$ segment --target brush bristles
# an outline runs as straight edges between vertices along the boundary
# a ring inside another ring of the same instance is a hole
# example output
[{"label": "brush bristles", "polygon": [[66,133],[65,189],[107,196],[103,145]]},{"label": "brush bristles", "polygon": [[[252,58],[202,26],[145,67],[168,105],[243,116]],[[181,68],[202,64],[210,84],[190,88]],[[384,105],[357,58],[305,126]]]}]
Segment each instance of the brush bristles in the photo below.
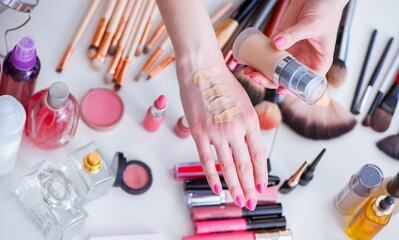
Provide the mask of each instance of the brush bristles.
[{"label": "brush bristles", "polygon": [[265,101],[263,101],[255,106],[255,110],[257,113],[260,125],[261,130],[268,130],[272,129],[276,127],[281,123],[282,119],[282,115],[280,110],[277,104],[271,102]]},{"label": "brush bristles", "polygon": [[392,118],[392,114],[389,113],[380,108],[377,108],[374,114],[372,115],[371,120],[371,128],[378,132],[383,132],[387,130],[390,124]]},{"label": "brush bristles", "polygon": [[283,122],[287,124],[290,128],[302,136],[308,138],[318,140],[325,140],[335,138],[345,134],[352,130],[356,124],[356,120],[348,110],[344,108],[335,101],[331,100],[328,106],[309,105],[303,101],[295,97],[287,97],[279,104],[283,118]]},{"label": "brush bristles", "polygon": [[249,78],[244,75],[243,70],[240,70],[236,75],[236,77],[247,93],[250,99],[253,106],[254,106],[260,103],[264,99],[265,93],[265,88],[260,85],[253,83]]},{"label": "brush bristles", "polygon": [[340,59],[334,59],[333,63],[326,76],[329,84],[330,85],[336,88],[340,87],[343,83],[346,78],[347,72],[346,66],[345,62]]},{"label": "brush bristles", "polygon": [[371,125],[371,117],[368,113],[363,120],[362,123],[363,126],[367,127]]},{"label": "brush bristles", "polygon": [[376,144],[379,150],[380,150],[389,156],[397,160],[399,160],[399,135],[392,135],[394,136],[389,136],[377,142],[377,144]]}]

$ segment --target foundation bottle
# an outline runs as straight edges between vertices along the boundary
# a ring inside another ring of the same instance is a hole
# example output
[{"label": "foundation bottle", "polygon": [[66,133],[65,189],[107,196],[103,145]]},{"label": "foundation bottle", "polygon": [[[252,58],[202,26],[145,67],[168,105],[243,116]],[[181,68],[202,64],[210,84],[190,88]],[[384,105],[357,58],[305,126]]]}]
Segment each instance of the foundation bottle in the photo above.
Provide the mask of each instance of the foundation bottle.
[{"label": "foundation bottle", "polygon": [[287,52],[285,51],[279,51],[274,48],[272,41],[256,28],[247,28],[241,32],[236,39],[233,46],[233,55],[240,63],[248,65],[259,71],[278,85],[283,86],[291,92],[309,104],[315,104],[324,94],[327,87],[327,82],[325,78],[316,74],[316,73],[300,62]]},{"label": "foundation bottle", "polygon": [[391,196],[382,195],[378,197],[373,197],[368,200],[364,208],[359,211],[350,222],[346,230],[347,235],[352,239],[357,240],[366,240],[374,238],[383,227],[387,225],[391,217],[394,206],[394,198]]},{"label": "foundation bottle", "polygon": [[92,142],[68,154],[65,166],[66,173],[70,178],[78,193],[80,202],[86,203],[106,195],[112,187],[115,180],[115,177],[107,163],[104,159],[99,148],[95,142]]},{"label": "foundation bottle", "polygon": [[353,175],[348,183],[339,193],[334,200],[336,208],[341,214],[346,215],[350,215],[356,213],[365,203],[368,199],[375,191],[381,184],[383,180],[383,174],[381,170],[376,165],[370,164],[366,164],[354,175]]},{"label": "foundation bottle", "polygon": [[393,177],[388,178],[384,180],[380,187],[376,190],[375,194],[372,195],[376,196],[385,195],[389,195],[393,197],[395,201],[395,205],[393,210],[392,215],[395,215],[399,210],[399,171],[398,174]]}]

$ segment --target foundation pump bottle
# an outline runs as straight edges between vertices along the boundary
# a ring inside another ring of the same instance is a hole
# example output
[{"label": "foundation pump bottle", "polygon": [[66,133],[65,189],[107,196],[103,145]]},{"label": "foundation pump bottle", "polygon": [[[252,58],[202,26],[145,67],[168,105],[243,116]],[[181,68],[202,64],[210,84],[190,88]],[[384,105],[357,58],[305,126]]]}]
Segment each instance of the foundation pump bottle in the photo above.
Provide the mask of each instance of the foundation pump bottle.
[{"label": "foundation pump bottle", "polygon": [[393,197],[395,201],[395,205],[393,210],[392,215],[395,215],[399,210],[399,171],[394,177],[390,177],[384,180],[380,187],[377,189],[374,195],[375,196],[385,195],[389,195]]},{"label": "foundation pump bottle", "polygon": [[316,73],[297,60],[286,51],[279,51],[274,48],[272,41],[256,28],[247,28],[241,32],[236,39],[233,46],[233,55],[240,63],[248,65],[259,71],[280,86],[284,87],[297,96],[309,104],[315,104],[324,94],[327,87],[327,82],[325,78],[316,74]]}]

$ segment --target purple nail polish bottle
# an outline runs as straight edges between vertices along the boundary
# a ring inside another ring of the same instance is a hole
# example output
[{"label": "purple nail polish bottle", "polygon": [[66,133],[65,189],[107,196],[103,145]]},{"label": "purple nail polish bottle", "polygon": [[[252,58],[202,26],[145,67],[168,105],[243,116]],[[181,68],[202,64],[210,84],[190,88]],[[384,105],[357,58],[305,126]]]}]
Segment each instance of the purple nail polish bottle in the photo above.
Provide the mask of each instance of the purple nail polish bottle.
[{"label": "purple nail polish bottle", "polygon": [[14,49],[7,54],[3,62],[3,70],[0,82],[0,95],[10,95],[16,98],[24,107],[26,109],[30,98],[33,93],[36,81],[40,71],[41,64],[36,52],[34,41],[28,37],[23,37],[14,48]]}]

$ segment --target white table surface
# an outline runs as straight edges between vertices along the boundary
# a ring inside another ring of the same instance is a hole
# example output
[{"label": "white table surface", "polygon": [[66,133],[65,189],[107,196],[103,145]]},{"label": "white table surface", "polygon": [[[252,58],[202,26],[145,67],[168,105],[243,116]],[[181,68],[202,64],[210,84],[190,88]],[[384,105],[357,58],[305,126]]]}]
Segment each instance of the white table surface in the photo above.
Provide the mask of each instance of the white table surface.
[{"label": "white table surface", "polygon": [[[179,117],[183,115],[175,73],[174,64],[150,81],[133,82],[133,78],[149,55],[133,59],[125,85],[119,93],[125,104],[125,113],[121,122],[115,129],[105,132],[99,132],[91,129],[80,120],[75,138],[67,145],[57,150],[47,151],[35,147],[24,137],[16,166],[10,174],[0,178],[0,239],[14,239],[35,240],[44,238],[21,207],[13,193],[18,175],[22,169],[26,169],[44,159],[51,160],[58,168],[63,165],[67,153],[93,140],[98,144],[107,159],[111,159],[116,151],[122,151],[128,159],[138,159],[146,162],[151,167],[154,179],[153,184],[149,191],[139,196],[130,195],[118,188],[113,188],[108,195],[85,206],[89,216],[84,232],[75,239],[87,239],[93,236],[119,235],[162,232],[167,240],[175,240],[187,235],[193,234],[193,226],[189,216],[189,212],[184,205],[182,183],[174,180],[171,170],[176,163],[198,161],[195,145],[192,139],[179,139],[172,130]],[[313,159],[323,147],[327,148],[327,152],[317,168],[313,181],[306,187],[298,186],[291,194],[278,196],[283,205],[283,212],[297,240],[337,240],[347,239],[343,226],[343,218],[334,210],[333,199],[357,170],[366,163],[373,163],[379,166],[387,177],[392,176],[399,171],[399,163],[378,150],[375,143],[383,137],[397,133],[399,128],[398,115],[393,116],[391,127],[384,133],[377,133],[370,129],[361,126],[364,113],[356,117],[359,122],[353,131],[339,138],[327,141],[315,141],[306,139],[296,134],[283,123],[279,129],[272,157],[272,174],[280,176],[283,181],[289,177],[306,158]],[[89,88],[112,87],[104,84],[103,78],[105,70],[99,73],[92,69],[86,56],[86,51],[100,15],[100,10],[95,16],[61,75],[54,71],[89,2],[76,0],[64,1],[41,0],[39,5],[32,14],[32,20],[24,28],[9,34],[9,43],[11,48],[23,35],[29,35],[35,39],[42,67],[35,90],[46,88],[55,81],[63,81],[67,83],[75,97],[80,101]],[[367,82],[390,35],[396,38],[376,85],[378,87],[399,46],[399,20],[398,16],[399,2],[395,0],[374,1],[370,0],[358,0],[352,31],[347,62],[348,76],[344,85],[337,90],[331,89],[331,97],[347,108],[350,106],[371,32],[376,27],[379,31],[365,80]],[[160,94],[165,94],[169,101],[166,118],[160,129],[154,133],[148,133],[140,125],[147,109]],[[26,15],[9,10],[0,15],[0,32],[17,25],[25,19]],[[399,216],[394,216],[389,224],[374,239],[390,240],[399,238]],[[264,131],[263,137],[264,142],[269,150],[274,131]],[[206,4],[211,12],[224,1],[207,0]],[[5,52],[3,36],[0,36],[0,51]],[[241,0],[234,0],[236,7]],[[159,23],[159,14],[155,22]],[[373,91],[373,97],[376,92],[376,87]]]}]

